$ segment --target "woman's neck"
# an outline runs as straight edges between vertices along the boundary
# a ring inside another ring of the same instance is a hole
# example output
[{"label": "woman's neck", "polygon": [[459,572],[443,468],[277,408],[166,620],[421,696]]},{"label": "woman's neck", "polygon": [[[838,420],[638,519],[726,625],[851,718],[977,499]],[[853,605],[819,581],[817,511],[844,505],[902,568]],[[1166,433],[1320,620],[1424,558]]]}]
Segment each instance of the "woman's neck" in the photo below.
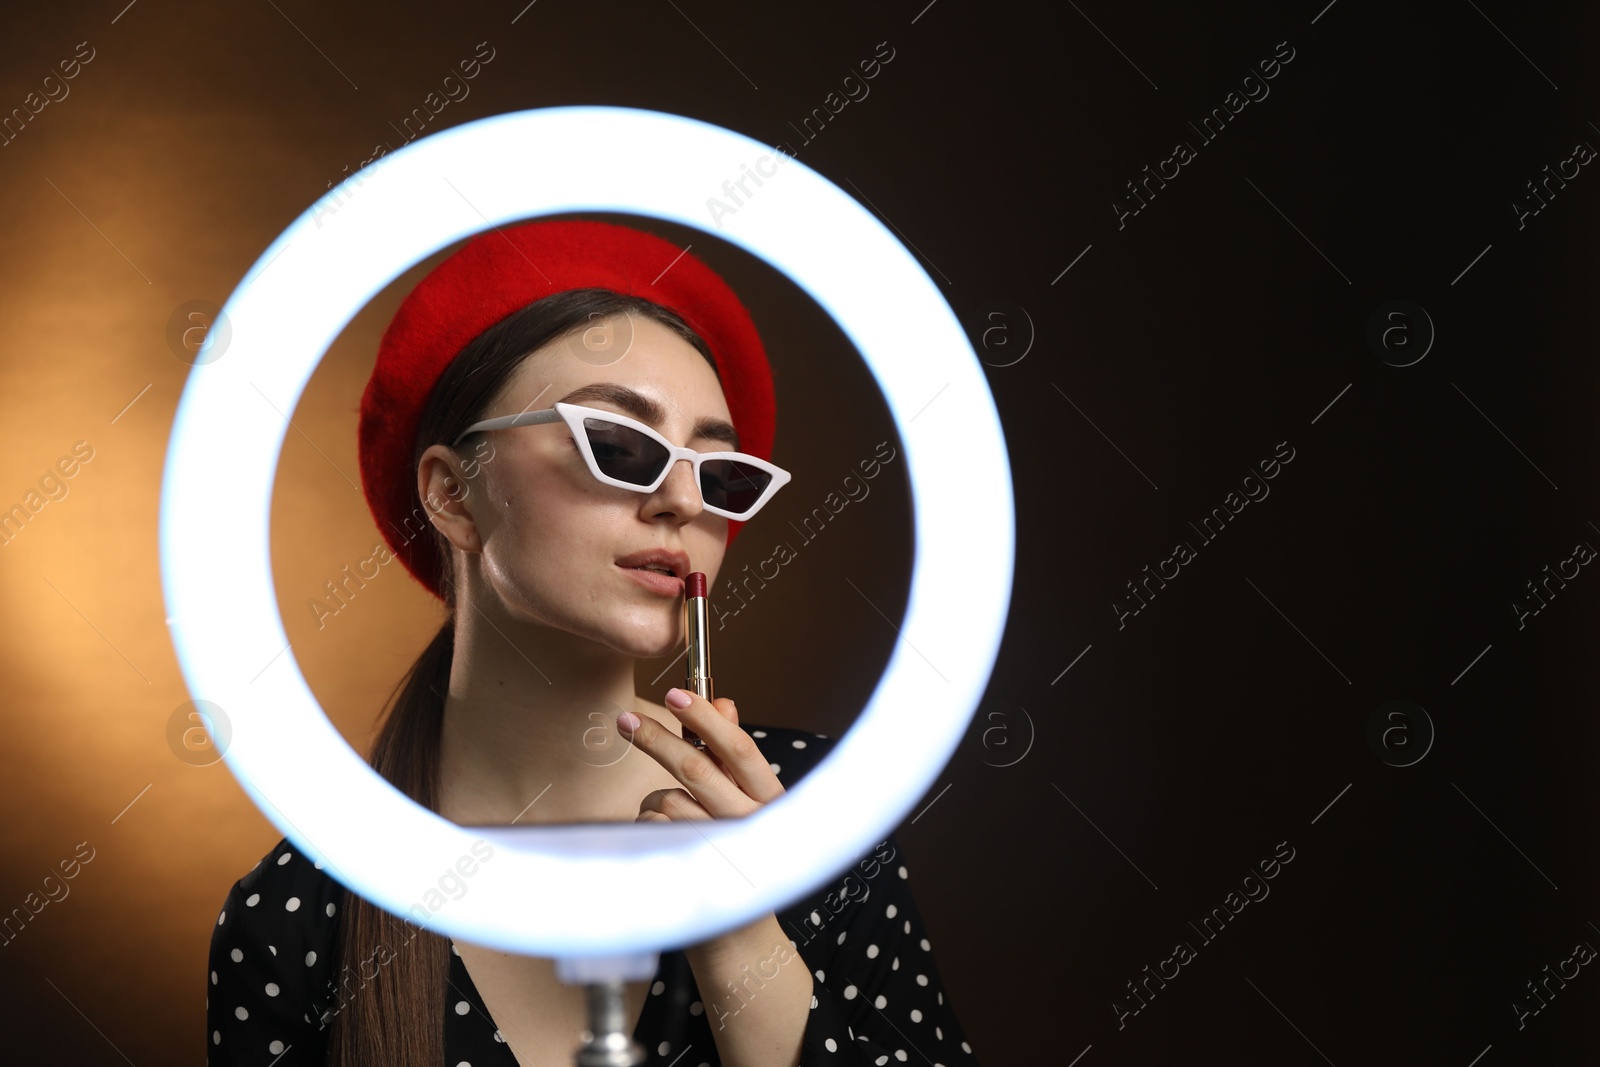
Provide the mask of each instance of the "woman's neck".
[{"label": "woman's neck", "polygon": [[681,736],[682,724],[660,706],[635,694],[634,657],[559,629],[492,621],[470,610],[458,618],[449,687],[445,700],[439,755],[439,814],[461,825],[632,821],[645,794],[672,782],[664,768],[620,736],[614,721],[623,709],[650,716]]}]

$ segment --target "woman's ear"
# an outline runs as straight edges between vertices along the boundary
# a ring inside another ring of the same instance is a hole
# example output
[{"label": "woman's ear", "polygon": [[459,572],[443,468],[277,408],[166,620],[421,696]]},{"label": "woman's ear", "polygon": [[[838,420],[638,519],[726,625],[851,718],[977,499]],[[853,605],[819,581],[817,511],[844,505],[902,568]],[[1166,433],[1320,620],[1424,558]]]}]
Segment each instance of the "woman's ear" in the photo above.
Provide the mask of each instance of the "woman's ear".
[{"label": "woman's ear", "polygon": [[440,444],[433,444],[420,456],[417,474],[419,497],[432,524],[457,548],[467,552],[481,552],[483,542],[475,520],[466,502],[470,492],[470,485],[459,469],[459,459],[453,451]]}]

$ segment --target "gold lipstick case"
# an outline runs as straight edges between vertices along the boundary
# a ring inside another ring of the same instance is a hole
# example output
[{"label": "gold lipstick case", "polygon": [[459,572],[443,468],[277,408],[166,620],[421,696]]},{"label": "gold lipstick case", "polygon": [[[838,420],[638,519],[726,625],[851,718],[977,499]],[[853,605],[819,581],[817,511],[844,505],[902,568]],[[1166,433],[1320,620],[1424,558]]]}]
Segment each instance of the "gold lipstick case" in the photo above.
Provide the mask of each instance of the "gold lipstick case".
[{"label": "gold lipstick case", "polygon": [[[709,643],[709,597],[702,597],[685,597],[684,604],[687,647],[687,671],[685,688],[710,701],[715,696],[710,664]],[[699,750],[705,750],[706,742],[685,726],[683,732],[683,738]]]}]

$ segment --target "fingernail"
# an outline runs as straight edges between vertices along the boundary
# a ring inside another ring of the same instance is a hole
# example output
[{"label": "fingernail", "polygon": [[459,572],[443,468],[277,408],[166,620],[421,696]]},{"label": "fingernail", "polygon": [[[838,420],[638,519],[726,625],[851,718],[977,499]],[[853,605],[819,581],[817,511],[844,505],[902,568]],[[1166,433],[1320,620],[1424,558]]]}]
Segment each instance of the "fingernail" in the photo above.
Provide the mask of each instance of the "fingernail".
[{"label": "fingernail", "polygon": [[675,687],[668,690],[665,700],[669,706],[678,710],[684,710],[692,704],[692,697],[684,690]]},{"label": "fingernail", "polygon": [[617,718],[617,722],[620,728],[630,734],[634,733],[641,724],[639,717],[634,713],[630,711],[623,711]]}]

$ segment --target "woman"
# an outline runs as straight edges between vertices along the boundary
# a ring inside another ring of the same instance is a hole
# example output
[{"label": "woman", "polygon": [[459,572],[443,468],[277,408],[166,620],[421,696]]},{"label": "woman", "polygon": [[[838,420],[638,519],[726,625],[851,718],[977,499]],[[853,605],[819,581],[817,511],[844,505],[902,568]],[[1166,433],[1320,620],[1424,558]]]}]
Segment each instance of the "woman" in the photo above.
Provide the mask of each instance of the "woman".
[{"label": "woman", "polygon": [[[712,589],[728,543],[788,477],[768,461],[774,425],[770,368],[748,312],[708,266],[660,238],[605,222],[530,223],[479,236],[446,259],[407,296],[386,333],[362,405],[360,440],[364,493],[387,542],[409,571],[444,602],[447,619],[401,685],[368,759],[375,770],[420,804],[461,825],[681,820],[745,816],[772,800],[825,756],[833,741],[804,731],[742,723],[734,701],[671,690],[662,704],[635,694],[635,660],[675,655],[681,648],[682,577],[702,570]],[[418,929],[351,893],[284,839],[231,889],[213,934],[207,1008],[210,1064],[504,1065],[567,1065],[587,1021],[583,988],[558,982],[551,959],[512,955]],[[948,1004],[892,836],[858,864],[788,908],[701,944],[662,953],[654,980],[629,984],[625,1006],[650,1064],[792,1067],[796,1064],[975,1063]],[[669,448],[745,453],[745,460],[693,464]],[[687,728],[705,741],[702,754],[684,736]]]}]

